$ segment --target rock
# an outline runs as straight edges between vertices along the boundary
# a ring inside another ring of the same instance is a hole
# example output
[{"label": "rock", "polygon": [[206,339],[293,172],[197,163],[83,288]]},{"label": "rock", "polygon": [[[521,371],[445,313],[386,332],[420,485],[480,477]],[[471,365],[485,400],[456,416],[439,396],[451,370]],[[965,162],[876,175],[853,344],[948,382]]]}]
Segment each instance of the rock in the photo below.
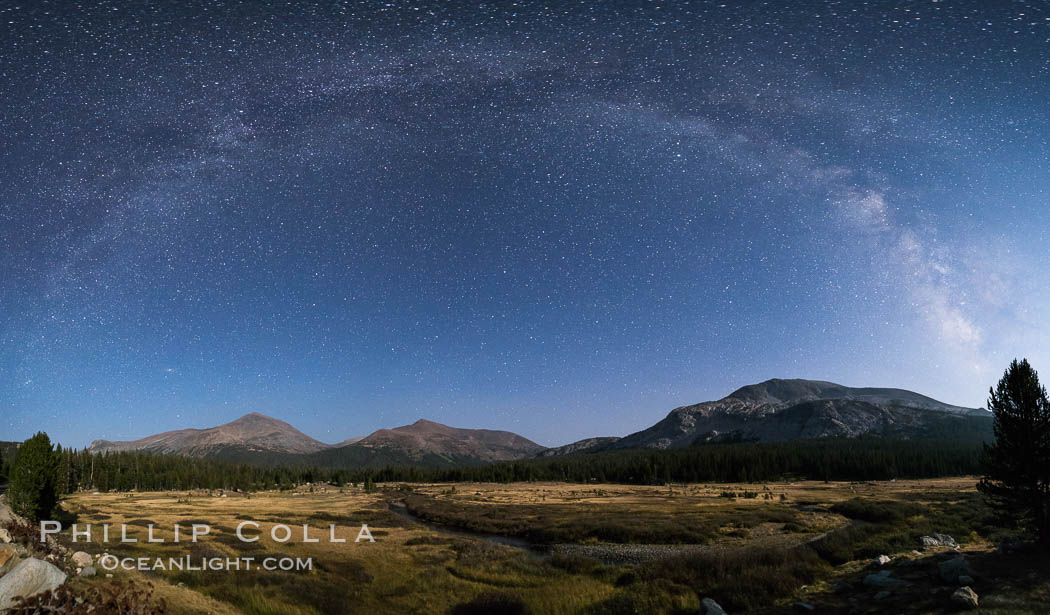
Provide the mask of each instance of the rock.
[{"label": "rock", "polygon": [[53,565],[38,559],[30,558],[20,562],[13,570],[0,578],[0,612],[13,606],[15,596],[29,597],[46,591],[53,590],[65,582],[66,574]]},{"label": "rock", "polygon": [[979,600],[978,596],[974,590],[967,586],[965,587],[960,587],[951,594],[950,599],[953,603],[957,604],[966,609],[977,609],[979,606]]},{"label": "rock", "polygon": [[883,590],[875,594],[874,597],[875,600],[882,600],[890,596],[892,594],[888,591]]},{"label": "rock", "polygon": [[10,533],[6,528],[0,528],[0,543],[9,544],[12,540]]},{"label": "rock", "polygon": [[97,572],[95,566],[87,566],[80,571],[79,575],[85,577],[92,577],[96,576]]},{"label": "rock", "polygon": [[873,587],[889,587],[897,584],[899,581],[890,576],[890,571],[884,570],[877,574],[870,574],[865,577],[863,581],[864,584]]},{"label": "rock", "polygon": [[962,575],[958,577],[958,581],[961,585],[965,586],[969,586],[973,584],[975,580],[970,576],[966,575]]},{"label": "rock", "polygon": [[723,608],[714,600],[710,598],[704,598],[701,602],[701,608],[703,615],[727,615]]},{"label": "rock", "polygon": [[923,536],[919,539],[923,548],[938,547],[953,547],[958,546],[956,542],[951,536],[946,534],[935,533],[929,536]]},{"label": "rock", "polygon": [[14,548],[5,544],[4,546],[0,547],[0,576],[13,569],[17,565],[19,558]]},{"label": "rock", "polygon": [[969,563],[963,556],[959,556],[940,563],[938,567],[940,576],[943,581],[947,583],[956,583],[960,576],[972,576]]},{"label": "rock", "polygon": [[881,555],[874,559],[875,565],[883,566],[887,564],[891,561],[890,557],[886,555]]},{"label": "rock", "polygon": [[76,551],[72,556],[72,561],[75,566],[82,568],[90,565],[93,563],[93,559],[91,555],[83,551]]}]

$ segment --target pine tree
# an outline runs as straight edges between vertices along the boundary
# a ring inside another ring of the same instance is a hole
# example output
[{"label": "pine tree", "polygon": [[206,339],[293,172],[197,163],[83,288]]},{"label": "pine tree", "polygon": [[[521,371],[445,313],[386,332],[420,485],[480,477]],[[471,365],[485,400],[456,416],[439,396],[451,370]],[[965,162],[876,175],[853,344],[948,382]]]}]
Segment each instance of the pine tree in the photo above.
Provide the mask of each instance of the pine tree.
[{"label": "pine tree", "polygon": [[1004,518],[1031,532],[1043,546],[1050,545],[1050,401],[1045,388],[1040,385],[1037,373],[1025,359],[1018,361],[1014,359],[995,388],[990,390],[988,409],[994,413],[995,445],[985,445],[982,461],[985,469],[985,474],[978,486]]},{"label": "pine tree", "polygon": [[57,459],[50,440],[46,433],[40,432],[22,443],[10,474],[10,482],[7,498],[8,503],[15,512],[33,521],[47,519],[54,510],[58,502],[57,483]]}]

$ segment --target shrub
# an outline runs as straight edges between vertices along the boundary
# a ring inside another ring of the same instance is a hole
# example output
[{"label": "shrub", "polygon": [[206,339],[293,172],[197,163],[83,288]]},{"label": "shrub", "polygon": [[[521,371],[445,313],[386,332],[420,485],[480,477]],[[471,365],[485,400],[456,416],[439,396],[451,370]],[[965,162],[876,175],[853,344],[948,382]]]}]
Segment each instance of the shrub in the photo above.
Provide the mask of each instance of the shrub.
[{"label": "shrub", "polygon": [[771,604],[775,599],[792,593],[803,585],[811,583],[830,568],[813,549],[805,547],[794,549],[760,548],[720,549],[680,556],[654,563],[641,570],[646,579],[666,579],[694,589],[703,595],[713,597],[729,611],[748,611]]},{"label": "shrub", "polygon": [[491,615],[497,613],[504,615],[526,615],[530,612],[523,600],[516,595],[505,592],[495,591],[488,591],[480,594],[471,601],[453,607],[450,615]]},{"label": "shrub", "polygon": [[855,498],[850,500],[833,505],[830,510],[851,519],[860,520],[876,523],[898,522],[927,512],[927,508],[919,504],[908,502],[882,501],[875,501],[859,498]]}]

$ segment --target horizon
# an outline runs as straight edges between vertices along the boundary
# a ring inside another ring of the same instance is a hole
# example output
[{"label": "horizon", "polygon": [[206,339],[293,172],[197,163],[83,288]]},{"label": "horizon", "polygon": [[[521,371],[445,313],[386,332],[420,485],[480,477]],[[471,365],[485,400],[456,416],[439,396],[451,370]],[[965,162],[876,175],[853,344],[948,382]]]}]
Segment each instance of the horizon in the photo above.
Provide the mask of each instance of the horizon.
[{"label": "horizon", "polygon": [[988,390],[1015,356],[1050,371],[1050,263],[1050,116],[1050,8],[969,1],[908,6],[758,5],[599,3],[556,9],[525,1],[513,7],[381,4],[214,7],[194,0],[175,5],[13,6],[0,10],[0,87],[6,94],[0,115],[0,344],[0,440],[22,441],[38,431],[81,449],[94,439],[122,441],[195,425],[214,427],[253,411],[281,419],[321,442],[336,442],[425,418],[442,424],[511,431],[546,446],[645,429],[679,406],[720,398],[744,385],[804,374],[847,385],[908,389],[952,405],[983,408]]},{"label": "horizon", "polygon": [[[189,430],[202,431],[234,423],[249,417],[256,416],[284,422],[305,435],[329,447],[337,447],[352,439],[359,440],[379,431],[411,426],[421,422],[429,422],[458,429],[485,429],[515,433],[547,448],[555,448],[589,438],[610,437],[624,437],[648,428],[651,424],[643,425],[622,434],[594,434],[566,442],[543,443],[523,434],[499,427],[449,425],[423,416],[404,424],[378,427],[372,430],[331,441],[319,438],[299,428],[293,421],[255,411],[252,411],[212,425],[200,426],[173,426],[160,431],[134,435],[122,440],[99,438],[90,439],[85,445],[71,446],[64,442],[60,442],[52,438],[53,442],[67,448],[86,449],[96,442],[117,442],[134,441],[167,432]],[[734,388],[724,396],[677,406],[668,410],[664,416],[679,408],[701,403],[719,400],[730,395],[743,387],[762,384],[778,380],[799,380],[813,382],[825,382],[849,388],[901,389],[897,387],[859,386],[843,385],[817,379],[793,378],[775,378]],[[975,408],[986,409],[984,405]],[[911,391],[922,395],[921,391]],[[943,400],[933,400],[944,403]],[[48,432],[42,429],[38,431]]]}]

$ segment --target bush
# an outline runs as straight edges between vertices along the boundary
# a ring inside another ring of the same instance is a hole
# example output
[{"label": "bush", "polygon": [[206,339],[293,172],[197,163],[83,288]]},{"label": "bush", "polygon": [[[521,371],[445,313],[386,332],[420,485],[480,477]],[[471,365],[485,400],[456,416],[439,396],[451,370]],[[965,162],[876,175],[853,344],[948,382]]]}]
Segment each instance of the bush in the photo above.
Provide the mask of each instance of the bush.
[{"label": "bush", "polygon": [[859,498],[855,498],[850,500],[833,505],[830,510],[851,519],[860,520],[876,523],[895,523],[927,512],[927,508],[917,503],[886,501],[875,501]]},{"label": "bush", "polygon": [[599,561],[580,555],[557,553],[552,556],[550,560],[551,565],[572,574],[586,574],[591,572],[601,565]]},{"label": "bush", "polygon": [[665,579],[694,589],[700,594],[713,597],[729,611],[744,612],[767,606],[780,597],[791,594],[803,585],[810,584],[830,568],[811,548],[803,547],[795,549],[762,548],[720,549],[680,556],[654,563],[641,570],[646,579]]},{"label": "bush", "polygon": [[479,595],[469,602],[455,606],[451,611],[451,615],[490,615],[498,613],[502,615],[526,615],[530,612],[523,600],[516,595],[504,592],[494,591],[487,591]]}]

